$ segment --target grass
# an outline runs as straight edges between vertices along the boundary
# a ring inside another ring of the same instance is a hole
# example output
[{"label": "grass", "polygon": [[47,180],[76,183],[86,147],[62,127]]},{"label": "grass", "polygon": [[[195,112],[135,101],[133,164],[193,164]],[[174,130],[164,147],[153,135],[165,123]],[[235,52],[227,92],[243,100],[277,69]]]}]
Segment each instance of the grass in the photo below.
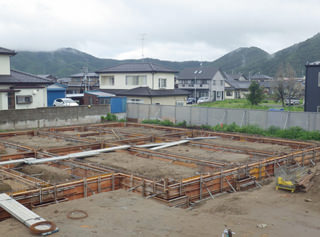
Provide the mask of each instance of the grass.
[{"label": "grass", "polygon": [[224,124],[223,125],[219,124],[215,126],[204,125],[200,126],[187,125],[186,121],[181,122],[176,124],[168,120],[143,120],[142,123],[150,124],[154,124],[166,126],[185,127],[203,129],[212,131],[225,132],[233,132],[264,136],[281,138],[301,140],[313,140],[320,141],[320,131],[307,131],[299,127],[292,127],[288,129],[282,129],[276,126],[272,126],[267,129],[263,129],[258,126],[254,125],[249,125],[240,127],[240,126],[234,123],[228,125]]},{"label": "grass", "polygon": [[[268,110],[272,108],[275,108],[279,109],[283,108],[281,103],[272,101],[273,100],[264,100],[260,105],[256,105],[252,106],[248,101],[247,99],[226,99],[228,100],[203,103],[194,106],[206,107],[223,108],[247,109],[260,110]],[[284,109],[286,111],[304,111],[304,109],[302,105],[298,105],[300,106],[285,106]]]}]

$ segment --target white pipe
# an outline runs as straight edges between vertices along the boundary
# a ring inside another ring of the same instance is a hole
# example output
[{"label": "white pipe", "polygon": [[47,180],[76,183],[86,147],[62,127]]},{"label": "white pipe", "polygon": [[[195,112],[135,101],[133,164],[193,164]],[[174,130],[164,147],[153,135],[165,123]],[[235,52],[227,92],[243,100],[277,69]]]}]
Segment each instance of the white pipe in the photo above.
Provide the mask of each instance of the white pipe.
[{"label": "white pipe", "polygon": [[220,137],[217,136],[213,136],[215,137],[198,137],[190,138],[186,138],[186,140],[197,140],[212,139],[216,139]]},{"label": "white pipe", "polygon": [[121,145],[123,146],[119,146],[101,149],[94,150],[81,152],[68,154],[68,155],[52,157],[48,158],[37,159],[35,158],[27,158],[0,162],[0,165],[15,164],[21,163],[30,164],[36,164],[48,162],[61,160],[73,158],[79,158],[92,156],[96,155],[100,153],[113,151],[118,150],[127,149],[131,147],[130,145]]},{"label": "white pipe", "polygon": [[150,144],[136,145],[133,147],[142,148],[146,148],[150,147],[161,146],[169,143],[148,143]]},{"label": "white pipe", "polygon": [[27,164],[35,164],[48,162],[61,160],[73,158],[79,158],[92,156],[96,155],[100,153],[113,151],[118,150],[127,149],[131,146],[129,145],[122,145],[124,146],[119,146],[108,148],[95,150],[82,152],[77,153],[73,153],[66,155],[62,156],[54,157],[39,159],[28,161],[24,162]]},{"label": "white pipe", "polygon": [[15,160],[4,161],[0,162],[0,165],[4,165],[13,164],[26,163],[24,162],[34,160],[37,158],[25,158],[21,159],[17,159]]},{"label": "white pipe", "polygon": [[179,140],[181,141],[171,142],[170,142],[164,145],[151,148],[150,150],[156,150],[169,147],[172,146],[178,145],[181,144],[187,143],[190,141],[188,140]]}]

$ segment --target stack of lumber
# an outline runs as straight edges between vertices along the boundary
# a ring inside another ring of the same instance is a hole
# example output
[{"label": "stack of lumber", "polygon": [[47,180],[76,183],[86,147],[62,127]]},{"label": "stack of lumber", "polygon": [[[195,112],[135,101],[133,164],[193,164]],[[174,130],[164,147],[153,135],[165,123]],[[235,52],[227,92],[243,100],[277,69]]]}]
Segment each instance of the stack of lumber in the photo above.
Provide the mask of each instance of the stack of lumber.
[{"label": "stack of lumber", "polygon": [[296,189],[299,191],[306,192],[311,188],[313,184],[313,180],[312,180],[315,174],[313,171],[313,173],[309,172],[307,174],[303,176],[296,180]]}]

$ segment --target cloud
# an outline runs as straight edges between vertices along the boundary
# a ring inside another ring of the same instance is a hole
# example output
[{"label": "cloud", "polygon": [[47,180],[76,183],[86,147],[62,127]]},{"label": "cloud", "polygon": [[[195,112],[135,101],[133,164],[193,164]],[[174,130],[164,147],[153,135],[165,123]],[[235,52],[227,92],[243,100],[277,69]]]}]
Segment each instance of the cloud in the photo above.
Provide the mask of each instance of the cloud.
[{"label": "cloud", "polygon": [[307,0],[302,2],[298,0],[285,0],[281,1],[271,0],[240,0],[236,1],[230,0],[170,0],[153,1],[149,0],[93,0],[89,1],[79,0],[57,0],[53,1],[47,0],[0,0],[1,13],[0,18],[1,46],[17,50],[53,50],[63,47],[73,47],[99,57],[110,58],[141,58],[141,34],[146,33],[144,55],[148,57],[175,60],[213,60],[232,50],[241,47],[257,46],[271,53],[310,37],[318,32],[320,28],[320,6],[316,0]]}]

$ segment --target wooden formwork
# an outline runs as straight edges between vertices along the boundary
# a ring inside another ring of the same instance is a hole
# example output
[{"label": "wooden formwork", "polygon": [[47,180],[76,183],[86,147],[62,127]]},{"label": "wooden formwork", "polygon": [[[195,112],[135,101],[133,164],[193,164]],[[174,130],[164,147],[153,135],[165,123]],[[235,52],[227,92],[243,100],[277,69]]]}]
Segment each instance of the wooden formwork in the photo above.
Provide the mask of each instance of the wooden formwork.
[{"label": "wooden formwork", "polygon": [[[230,134],[192,129],[178,128],[146,124],[126,123],[104,123],[99,124],[51,128],[45,129],[14,132],[0,134],[0,137],[6,137],[24,135],[54,136],[63,139],[72,139],[86,144],[65,147],[49,148],[44,151],[36,150],[30,147],[20,146],[29,151],[0,157],[2,161],[18,159],[29,157],[49,157],[55,155],[63,155],[81,151],[98,149],[123,144],[141,144],[153,142],[173,141],[185,137],[208,136],[217,136],[242,141],[287,145],[294,149],[304,149],[290,153],[273,157],[273,151],[258,151],[242,148],[235,148],[225,145],[217,145],[196,141],[190,141],[190,146],[196,146],[206,149],[241,153],[262,156],[263,160],[231,168],[228,164],[222,162],[208,161],[141,148],[131,148],[129,152],[141,157],[152,159],[157,159],[188,167],[203,166],[208,173],[180,180],[170,180],[166,178],[159,180],[153,180],[124,173],[114,172],[106,168],[73,160],[69,160],[60,164],[51,164],[57,167],[76,167],[78,176],[83,177],[98,174],[97,176],[90,177],[57,185],[51,185],[44,182],[39,186],[34,185],[39,181],[26,176],[18,178],[33,185],[34,189],[10,194],[19,202],[29,207],[86,197],[98,193],[121,189],[139,193],[146,198],[152,198],[170,206],[187,207],[191,204],[207,198],[213,198],[220,193],[235,192],[257,185],[257,181],[274,175],[277,167],[291,163],[298,163],[302,165],[315,164],[320,158],[320,147],[314,147],[313,143],[293,141],[236,134]],[[58,133],[65,131],[88,131],[98,129],[128,126],[150,128],[168,131],[165,135],[144,135],[138,134],[115,141],[109,142],[94,142],[86,137],[100,133],[95,131],[87,136],[74,136]],[[0,209],[0,220],[9,215]],[[10,173],[10,167],[6,166],[5,171]]]}]

